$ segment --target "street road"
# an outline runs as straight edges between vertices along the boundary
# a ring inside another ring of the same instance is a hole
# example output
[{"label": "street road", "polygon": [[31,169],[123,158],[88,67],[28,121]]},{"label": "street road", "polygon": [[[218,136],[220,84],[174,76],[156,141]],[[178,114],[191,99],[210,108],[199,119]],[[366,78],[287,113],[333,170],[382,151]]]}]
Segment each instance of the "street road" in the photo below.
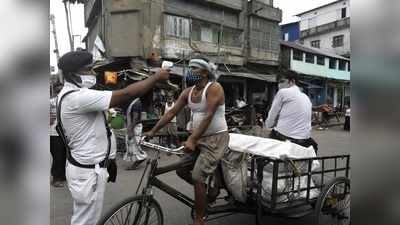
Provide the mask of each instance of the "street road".
[{"label": "street road", "polygon": [[[120,159],[119,164],[119,169],[117,183],[108,184],[105,196],[104,208],[103,213],[108,210],[114,205],[120,201],[134,194],[143,171],[143,165],[137,171],[126,171],[122,169],[128,165]],[[319,152],[320,156],[327,155],[346,154],[351,153],[350,144],[350,133],[345,131],[341,127],[330,127],[328,130],[322,131],[313,130],[313,136],[319,144]],[[155,197],[160,203],[163,210],[165,225],[186,225],[191,224],[190,209],[181,203],[165,194],[157,189],[155,189]],[[51,225],[63,225],[70,224],[70,217],[72,213],[72,200],[69,192],[66,187],[62,188],[55,188],[51,187]],[[243,214],[237,214],[226,217],[205,223],[208,225],[251,225],[255,224],[255,216]],[[177,177],[174,172],[162,175],[161,179],[189,196],[193,196],[193,188]],[[308,225],[312,224],[312,216],[308,216],[300,219],[290,220],[279,218],[266,218],[266,224],[273,225],[282,225],[286,224],[295,225]],[[169,163],[176,159],[172,156],[162,156],[162,164]]]}]

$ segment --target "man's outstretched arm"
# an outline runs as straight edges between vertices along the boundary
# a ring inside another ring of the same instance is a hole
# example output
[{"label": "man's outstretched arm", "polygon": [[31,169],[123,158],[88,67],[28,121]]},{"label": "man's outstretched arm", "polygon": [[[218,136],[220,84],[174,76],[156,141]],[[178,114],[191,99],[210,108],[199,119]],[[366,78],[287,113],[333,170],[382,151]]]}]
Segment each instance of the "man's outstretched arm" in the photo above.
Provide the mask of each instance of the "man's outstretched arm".
[{"label": "man's outstretched arm", "polygon": [[119,90],[114,91],[113,90],[110,104],[110,108],[122,105],[133,98],[142,96],[150,90],[159,82],[165,81],[169,79],[169,71],[167,70],[162,70],[162,69],[158,71],[157,70],[156,74],[151,76],[143,81],[137,82]]}]

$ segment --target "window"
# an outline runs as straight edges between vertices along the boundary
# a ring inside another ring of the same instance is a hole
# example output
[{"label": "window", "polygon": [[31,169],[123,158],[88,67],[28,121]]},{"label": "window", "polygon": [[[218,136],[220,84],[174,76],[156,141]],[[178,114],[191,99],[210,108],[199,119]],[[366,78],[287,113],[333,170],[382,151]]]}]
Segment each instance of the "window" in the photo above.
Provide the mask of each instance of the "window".
[{"label": "window", "polygon": [[207,42],[216,44],[218,43],[219,35],[219,26],[205,22],[197,20],[192,20],[192,27],[191,34],[192,40],[197,41]]},{"label": "window", "polygon": [[346,18],[346,8],[342,8],[341,13],[341,18]]},{"label": "window", "polygon": [[189,38],[189,21],[187,18],[169,15],[166,15],[165,26],[165,32],[167,35],[184,38]]},{"label": "window", "polygon": [[213,36],[212,29],[209,27],[203,27],[205,26],[201,27],[201,41],[208,42],[212,42],[213,38]]},{"label": "window", "polygon": [[299,50],[295,49],[293,49],[293,60],[296,60],[303,61],[303,52]]},{"label": "window", "polygon": [[224,27],[223,30],[224,31],[222,37],[223,45],[231,46],[240,47],[242,46],[242,42],[241,35],[242,31],[237,30]]},{"label": "window", "polygon": [[343,41],[344,35],[337,35],[339,36],[334,36],[333,39],[332,47],[340,47],[344,45]]},{"label": "window", "polygon": [[346,69],[346,61],[343,60],[339,60],[339,70],[345,71]]},{"label": "window", "polygon": [[329,68],[332,69],[336,69],[336,63],[337,63],[335,58],[330,58],[329,61]]},{"label": "window", "polygon": [[349,60],[348,65],[348,71],[350,72],[351,69],[350,68],[351,64]]},{"label": "window", "polygon": [[314,63],[314,55],[310,53],[306,53],[306,60],[304,60],[308,63]]},{"label": "window", "polygon": [[284,35],[284,39],[285,41],[289,41],[289,33],[285,33]]},{"label": "window", "polygon": [[318,48],[320,48],[320,40],[313,40],[315,41],[311,41],[311,47]]},{"label": "window", "polygon": [[325,57],[320,55],[317,55],[317,64],[320,65],[325,65]]}]

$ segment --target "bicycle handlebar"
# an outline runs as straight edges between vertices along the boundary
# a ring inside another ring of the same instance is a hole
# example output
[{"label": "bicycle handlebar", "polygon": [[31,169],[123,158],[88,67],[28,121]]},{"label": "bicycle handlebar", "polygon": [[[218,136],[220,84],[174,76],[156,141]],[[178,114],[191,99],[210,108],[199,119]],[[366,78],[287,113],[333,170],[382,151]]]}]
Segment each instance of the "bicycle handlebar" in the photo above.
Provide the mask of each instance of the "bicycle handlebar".
[{"label": "bicycle handlebar", "polygon": [[178,155],[182,155],[185,153],[183,152],[184,146],[181,146],[177,148],[173,149],[169,148],[159,145],[145,141],[145,137],[143,137],[140,142],[141,145],[154,149],[158,151],[160,151],[172,154]]}]

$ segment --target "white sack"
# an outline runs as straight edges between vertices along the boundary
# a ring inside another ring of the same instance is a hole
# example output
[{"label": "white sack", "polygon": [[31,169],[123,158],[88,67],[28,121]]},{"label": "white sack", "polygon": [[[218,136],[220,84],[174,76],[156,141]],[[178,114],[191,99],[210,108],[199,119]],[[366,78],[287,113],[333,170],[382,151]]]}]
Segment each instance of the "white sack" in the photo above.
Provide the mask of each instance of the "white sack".
[{"label": "white sack", "polygon": [[240,202],[245,203],[247,198],[247,194],[246,190],[247,186],[247,158],[246,154],[234,151],[228,150],[221,161],[222,171],[223,171],[223,175],[227,189],[230,191],[235,199]]}]

